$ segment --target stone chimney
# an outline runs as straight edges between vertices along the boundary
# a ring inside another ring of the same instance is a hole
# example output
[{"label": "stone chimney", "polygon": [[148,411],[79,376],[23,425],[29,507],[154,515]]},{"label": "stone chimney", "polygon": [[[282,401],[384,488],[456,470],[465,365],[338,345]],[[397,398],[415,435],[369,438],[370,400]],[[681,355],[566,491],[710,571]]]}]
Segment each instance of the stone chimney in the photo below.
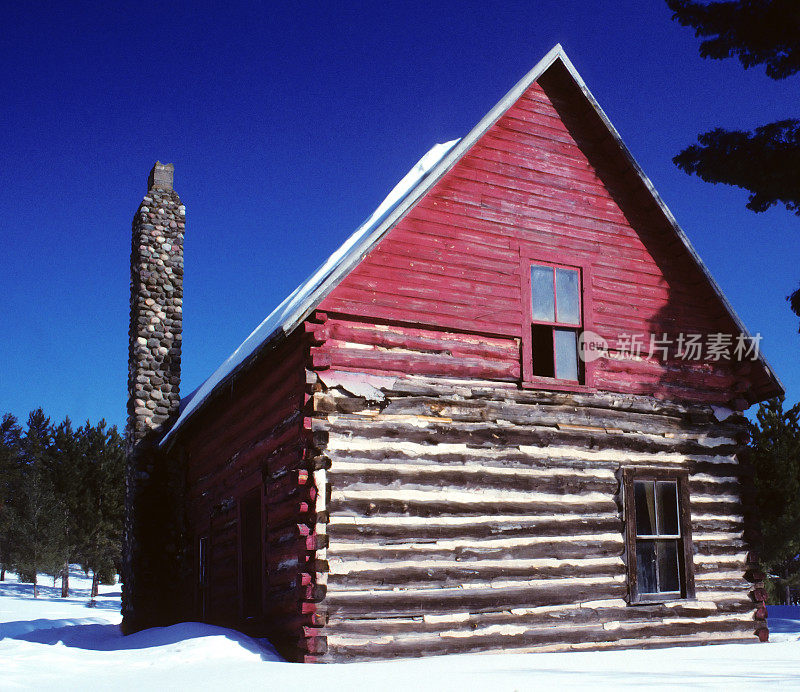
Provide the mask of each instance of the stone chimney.
[{"label": "stone chimney", "polygon": [[123,631],[127,633],[148,627],[171,624],[180,619],[179,608],[180,595],[174,592],[180,568],[180,539],[182,534],[181,473],[178,462],[159,449],[157,443],[178,414],[180,399],[183,278],[183,248],[185,209],[173,187],[173,165],[156,162],[148,178],[148,190],[134,216],[132,232],[128,391],[126,438],[126,502],[122,597]]},{"label": "stone chimney", "polygon": [[174,165],[156,162],[149,176],[147,192],[134,217],[132,234],[128,396],[128,442],[134,446],[152,431],[156,430],[177,413],[180,401],[183,277],[183,246],[185,209],[173,188]]}]

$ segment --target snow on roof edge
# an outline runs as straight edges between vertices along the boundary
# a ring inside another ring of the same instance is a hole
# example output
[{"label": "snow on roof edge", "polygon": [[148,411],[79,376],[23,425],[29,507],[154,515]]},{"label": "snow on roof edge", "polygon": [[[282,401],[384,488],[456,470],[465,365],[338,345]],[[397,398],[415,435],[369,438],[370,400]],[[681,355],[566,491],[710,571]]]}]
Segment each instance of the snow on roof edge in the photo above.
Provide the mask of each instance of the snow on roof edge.
[{"label": "snow on roof edge", "polygon": [[435,144],[397,184],[371,215],[352,233],[338,249],[267,316],[226,360],[193,392],[182,401],[179,417],[159,444],[164,445],[219,385],[240,367],[264,344],[268,343],[281,331],[287,332],[287,326],[291,325],[296,314],[334,271],[350,257],[359,254],[370,245],[370,233],[380,225],[419,185],[460,140]]}]

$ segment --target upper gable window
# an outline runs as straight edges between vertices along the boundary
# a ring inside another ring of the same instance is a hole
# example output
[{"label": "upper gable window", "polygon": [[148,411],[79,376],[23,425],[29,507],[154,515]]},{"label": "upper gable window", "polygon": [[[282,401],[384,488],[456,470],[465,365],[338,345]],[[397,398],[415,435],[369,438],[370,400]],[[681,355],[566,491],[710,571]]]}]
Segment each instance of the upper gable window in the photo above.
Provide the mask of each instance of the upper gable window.
[{"label": "upper gable window", "polygon": [[583,378],[581,364],[578,355],[578,338],[583,325],[582,308],[581,270],[574,268],[535,263],[530,266],[531,343],[532,375],[581,384]]}]

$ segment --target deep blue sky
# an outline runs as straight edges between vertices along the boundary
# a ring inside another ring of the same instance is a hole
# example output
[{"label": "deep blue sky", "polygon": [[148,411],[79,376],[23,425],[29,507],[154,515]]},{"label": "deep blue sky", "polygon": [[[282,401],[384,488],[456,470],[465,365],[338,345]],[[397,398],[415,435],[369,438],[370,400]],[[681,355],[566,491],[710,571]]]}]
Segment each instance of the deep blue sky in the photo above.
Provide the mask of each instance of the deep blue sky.
[{"label": "deep blue sky", "polygon": [[784,299],[800,281],[800,221],[781,208],[757,216],[744,208],[746,192],[703,183],[676,170],[670,158],[702,131],[718,125],[749,128],[773,119],[799,116],[798,78],[773,83],[757,68],[745,72],[736,61],[702,61],[692,32],[675,24],[662,0],[539,0],[535,2],[428,2],[278,3],[4,3],[0,39],[0,235],[3,253],[0,285],[0,409],[21,416],[40,404],[53,418],[100,419],[124,426],[126,395],[130,221],[145,191],[147,175],[155,159],[175,163],[175,186],[186,205],[183,394],[197,387],[264,317],[355,228],[431,145],[463,136],[557,41],[562,45],[752,332],[762,332],[765,353],[785,384],[790,403],[800,399],[797,322]]}]

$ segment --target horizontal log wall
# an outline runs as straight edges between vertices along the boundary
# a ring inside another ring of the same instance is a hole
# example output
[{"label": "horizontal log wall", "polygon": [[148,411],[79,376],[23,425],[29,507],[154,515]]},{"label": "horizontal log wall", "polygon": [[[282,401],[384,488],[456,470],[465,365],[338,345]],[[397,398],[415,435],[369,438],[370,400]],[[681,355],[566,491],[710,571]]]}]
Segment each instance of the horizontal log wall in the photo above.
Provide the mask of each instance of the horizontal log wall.
[{"label": "horizontal log wall", "polygon": [[[319,465],[326,466],[328,526],[326,625],[327,661],[481,651],[553,650],[751,639],[756,625],[746,579],[746,549],[740,488],[745,472],[736,455],[743,440],[743,420],[739,415],[718,422],[707,407],[688,407],[639,397],[524,392],[487,383],[453,385],[439,380],[407,377],[381,380],[367,401],[342,385],[326,389],[320,380],[312,402],[315,412],[312,424]],[[688,470],[697,598],[654,605],[629,605],[620,488],[621,469],[631,465]]]},{"label": "horizontal log wall", "polygon": [[[206,620],[213,623],[238,628],[259,636],[268,636],[281,653],[292,661],[313,657],[314,639],[309,630],[319,624],[314,603],[322,598],[316,582],[317,545],[321,542],[315,533],[318,500],[313,469],[307,454],[311,433],[305,419],[307,339],[300,331],[271,351],[263,354],[245,375],[231,382],[192,422],[180,437],[187,456],[187,519],[191,547],[196,551],[199,537],[208,536],[208,588]],[[264,612],[242,612],[239,569],[239,502],[252,492],[262,492]],[[193,588],[197,587],[197,554],[193,555]]]},{"label": "horizontal log wall", "polygon": [[[509,109],[322,301],[320,309],[342,320],[329,342],[316,353],[320,365],[366,372],[400,371],[426,375],[452,375],[460,360],[460,376],[500,380],[519,379],[519,354],[499,368],[495,358],[473,353],[438,356],[459,333],[484,336],[510,344],[521,340],[529,319],[523,302],[524,272],[537,257],[590,268],[590,276],[583,287],[585,303],[592,305],[592,314],[583,317],[609,343],[614,357],[601,359],[589,366],[594,386],[602,390],[702,403],[756,402],[766,388],[777,392],[760,364],[735,369],[729,361],[699,362],[676,359],[664,364],[657,353],[641,358],[625,357],[622,335],[641,334],[645,338],[644,357],[648,355],[650,335],[669,334],[674,343],[679,333],[738,333],[727,311],[603,125],[566,76],[553,68]],[[433,349],[418,340],[421,335],[406,331],[408,342],[378,343],[373,334],[354,328],[352,320],[441,331],[440,335],[424,335],[443,344]]]}]

